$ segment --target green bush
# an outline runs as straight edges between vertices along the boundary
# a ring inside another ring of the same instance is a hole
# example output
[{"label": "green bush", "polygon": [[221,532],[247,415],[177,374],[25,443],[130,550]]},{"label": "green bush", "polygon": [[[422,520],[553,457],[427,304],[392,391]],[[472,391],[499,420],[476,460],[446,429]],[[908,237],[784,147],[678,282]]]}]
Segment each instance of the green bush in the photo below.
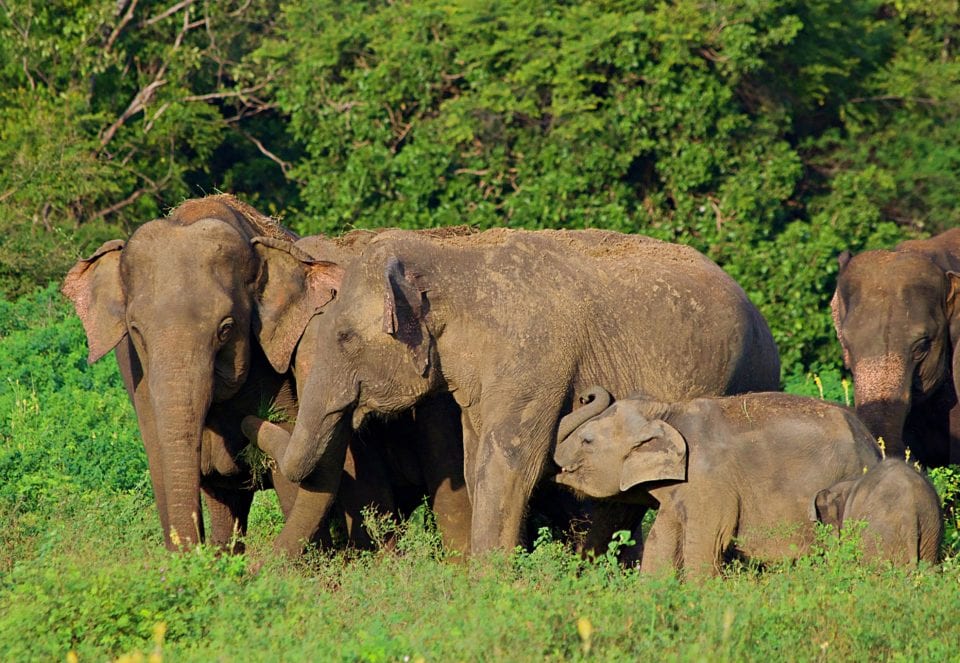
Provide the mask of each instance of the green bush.
[{"label": "green bush", "polygon": [[18,504],[20,509],[56,508],[57,496],[63,490],[149,490],[145,452],[139,438],[136,419],[112,356],[88,367],[84,331],[69,305],[52,285],[14,303],[0,302],[0,364],[6,366],[0,388],[0,501]]}]

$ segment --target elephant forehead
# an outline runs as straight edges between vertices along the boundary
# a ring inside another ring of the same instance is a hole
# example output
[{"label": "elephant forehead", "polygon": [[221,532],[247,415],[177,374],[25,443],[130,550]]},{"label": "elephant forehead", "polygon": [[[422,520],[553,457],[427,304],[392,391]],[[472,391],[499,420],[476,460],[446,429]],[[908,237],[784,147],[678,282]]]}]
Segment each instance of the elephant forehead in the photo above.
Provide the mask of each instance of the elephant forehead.
[{"label": "elephant forehead", "polygon": [[646,425],[649,421],[642,411],[640,403],[630,400],[623,400],[615,403],[587,425],[595,424],[598,430],[609,434],[622,433]]},{"label": "elephant forehead", "polygon": [[882,301],[889,305],[897,302],[906,303],[919,297],[936,299],[944,294],[945,280],[943,271],[927,257],[913,252],[870,251],[853,257],[847,267],[842,271],[839,278],[840,289],[849,293],[859,295],[858,299],[875,302]]},{"label": "elephant forehead", "polygon": [[203,219],[191,225],[179,225],[163,220],[149,222],[136,231],[125,248],[121,258],[121,268],[126,276],[134,278],[144,274],[163,275],[164,280],[192,282],[207,275],[222,280],[237,276],[249,278],[256,261],[252,249],[238,231],[225,222],[214,219]]}]

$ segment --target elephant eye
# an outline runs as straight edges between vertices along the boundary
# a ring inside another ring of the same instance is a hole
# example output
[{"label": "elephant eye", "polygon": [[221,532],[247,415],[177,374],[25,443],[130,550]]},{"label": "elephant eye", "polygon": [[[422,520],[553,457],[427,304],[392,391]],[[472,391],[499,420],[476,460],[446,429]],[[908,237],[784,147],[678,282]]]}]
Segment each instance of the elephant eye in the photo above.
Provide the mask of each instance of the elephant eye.
[{"label": "elephant eye", "polygon": [[222,342],[226,342],[229,338],[234,327],[234,321],[232,318],[228,317],[221,322],[217,332],[219,340]]},{"label": "elephant eye", "polygon": [[927,337],[923,337],[914,344],[913,353],[915,359],[921,359],[929,352],[931,345],[931,340]]},{"label": "elephant eye", "polygon": [[588,445],[588,446],[593,444],[593,438],[589,436],[581,436],[581,441],[583,445]]},{"label": "elephant eye", "polygon": [[355,336],[354,332],[349,329],[343,329],[337,332],[337,342],[342,345],[349,343]]}]

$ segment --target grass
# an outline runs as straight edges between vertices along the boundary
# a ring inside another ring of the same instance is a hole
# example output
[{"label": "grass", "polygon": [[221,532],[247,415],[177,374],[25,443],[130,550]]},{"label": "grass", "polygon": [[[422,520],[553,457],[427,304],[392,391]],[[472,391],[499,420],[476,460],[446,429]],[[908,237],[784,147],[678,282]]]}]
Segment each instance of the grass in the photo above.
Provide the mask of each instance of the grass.
[{"label": "grass", "polygon": [[[861,564],[853,542],[823,536],[816,553],[795,563],[758,569],[748,565],[727,568],[726,577],[682,584],[673,578],[645,578],[612,562],[613,554],[584,562],[543,530],[532,549],[458,564],[443,560],[429,513],[421,512],[400,527],[397,552],[315,552],[299,562],[275,558],[270,545],[283,523],[274,494],[258,493],[252,512],[247,556],[224,556],[205,546],[178,556],[164,551],[133,413],[110,360],[86,366],[82,331],[54,290],[46,289],[0,310],[0,546],[0,661],[145,659],[151,655],[174,661],[253,660],[433,661],[442,660],[827,660],[832,659],[957,660],[960,656],[960,567],[953,542],[943,567],[910,572]],[[960,493],[960,474],[948,467],[935,477],[942,495],[954,503]],[[799,375],[796,389],[837,392],[840,376],[826,375],[820,385]],[[374,530],[382,533],[394,525],[372,517]]]}]

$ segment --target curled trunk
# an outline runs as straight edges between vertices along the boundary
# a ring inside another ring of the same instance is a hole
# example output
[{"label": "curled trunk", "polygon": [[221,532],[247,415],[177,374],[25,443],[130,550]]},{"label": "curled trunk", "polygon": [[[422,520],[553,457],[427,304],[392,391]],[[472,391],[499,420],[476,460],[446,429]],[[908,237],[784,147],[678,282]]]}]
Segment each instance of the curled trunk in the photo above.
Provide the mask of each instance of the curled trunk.
[{"label": "curled trunk", "polygon": [[564,417],[560,420],[557,435],[557,442],[561,442],[583,424],[601,413],[610,405],[612,398],[609,392],[598,386],[593,386],[587,392],[579,397],[580,407]]}]

